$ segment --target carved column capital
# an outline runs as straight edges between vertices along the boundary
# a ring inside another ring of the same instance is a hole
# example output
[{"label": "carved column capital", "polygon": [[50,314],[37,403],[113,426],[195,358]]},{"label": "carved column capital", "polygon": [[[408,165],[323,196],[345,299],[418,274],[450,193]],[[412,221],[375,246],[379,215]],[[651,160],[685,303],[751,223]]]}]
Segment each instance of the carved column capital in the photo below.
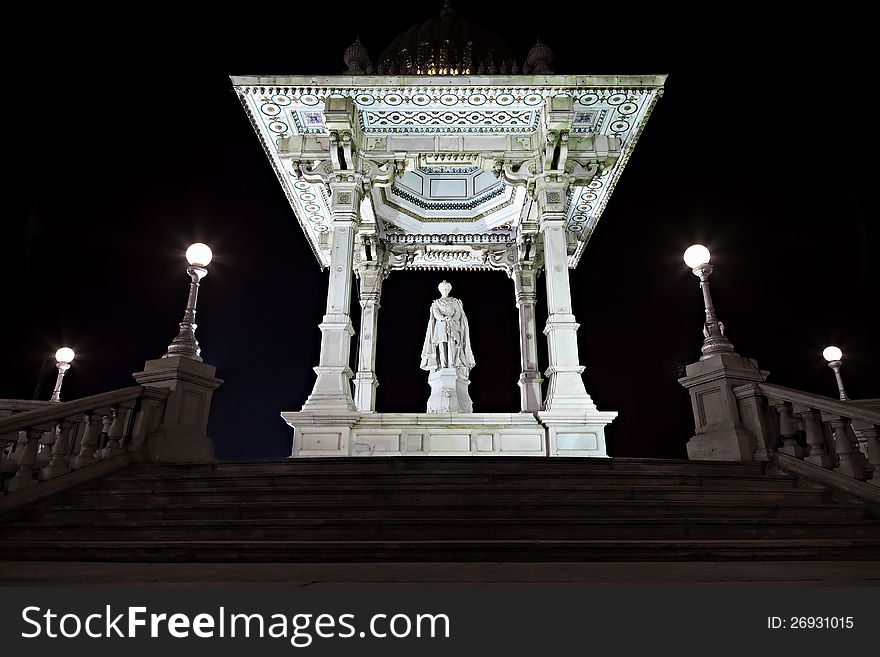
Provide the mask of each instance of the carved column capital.
[{"label": "carved column capital", "polygon": [[543,226],[546,221],[564,221],[567,190],[569,181],[566,175],[551,175],[539,175],[535,181],[535,197],[538,204],[539,214],[539,225]]}]

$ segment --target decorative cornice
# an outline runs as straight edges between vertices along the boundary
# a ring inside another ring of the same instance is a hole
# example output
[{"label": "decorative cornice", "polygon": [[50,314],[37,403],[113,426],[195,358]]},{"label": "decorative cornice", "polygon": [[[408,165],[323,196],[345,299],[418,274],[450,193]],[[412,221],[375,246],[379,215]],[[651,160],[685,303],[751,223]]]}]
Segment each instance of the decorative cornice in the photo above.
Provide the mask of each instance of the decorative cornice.
[{"label": "decorative cornice", "polygon": [[262,89],[283,88],[303,88],[317,90],[328,88],[351,89],[408,87],[417,89],[452,88],[490,88],[535,89],[554,88],[563,89],[598,88],[610,90],[652,89],[663,87],[667,76],[663,74],[645,75],[478,75],[466,76],[396,76],[392,75],[370,76],[229,76],[234,87]]},{"label": "decorative cornice", "polygon": [[[405,130],[368,138],[388,141],[370,149],[377,157],[371,166],[360,162],[357,149],[365,145],[359,128],[364,111],[383,112],[389,117],[396,112],[451,113],[448,119],[454,125],[470,112],[492,112],[494,117],[513,112],[540,114],[543,107],[553,110],[556,123],[545,128],[540,122],[528,137],[514,134],[516,126],[488,126],[510,136],[510,143],[492,141],[492,151],[478,152],[480,168],[490,169],[510,183],[526,185],[545,168],[572,179],[565,200],[568,232],[578,235],[568,265],[575,267],[662,90],[665,76],[478,76],[432,77],[356,75],[346,76],[232,77],[241,101],[316,257],[324,267],[328,261],[329,205],[326,192],[330,169],[340,176],[359,175],[379,186],[391,185],[394,174],[421,162],[417,147],[410,149],[406,139],[422,138]],[[545,151],[537,167],[534,158],[535,141],[548,134],[558,140],[558,146]],[[620,148],[612,149],[616,162],[607,159],[609,151],[592,140],[619,137]],[[439,135],[444,127],[431,121],[423,134]],[[422,222],[426,219],[399,207],[392,209]],[[446,159],[436,165],[456,166],[466,163]],[[558,117],[566,117],[566,129],[560,131]],[[462,157],[450,151],[437,153],[444,157]],[[431,224],[449,221],[442,218],[429,218]],[[335,141],[323,157],[329,138]],[[568,97],[561,105],[553,98]],[[312,158],[325,160],[315,166]]]}]

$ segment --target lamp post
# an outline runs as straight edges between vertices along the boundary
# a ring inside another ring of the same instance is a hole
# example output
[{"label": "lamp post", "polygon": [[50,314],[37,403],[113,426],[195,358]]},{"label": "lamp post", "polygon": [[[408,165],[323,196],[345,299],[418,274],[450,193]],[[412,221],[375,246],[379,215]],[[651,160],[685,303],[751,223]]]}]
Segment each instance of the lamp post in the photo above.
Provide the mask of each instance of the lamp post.
[{"label": "lamp post", "polygon": [[186,258],[190,265],[186,270],[191,279],[190,288],[187,305],[182,322],[179,325],[180,331],[169,346],[163,358],[180,356],[201,362],[200,349],[195,336],[195,331],[197,327],[195,320],[197,300],[200,281],[208,274],[207,267],[212,258],[212,251],[208,246],[202,243],[194,243],[186,250]]},{"label": "lamp post", "polygon": [[833,370],[837,383],[839,394],[839,400],[844,401],[849,400],[845,390],[840,371],[842,363],[842,350],[835,346],[828,346],[823,350],[822,355],[828,362],[828,366]]},{"label": "lamp post", "polygon": [[54,389],[50,399],[51,402],[60,402],[60,393],[65,373],[70,369],[70,363],[75,359],[75,354],[73,350],[67,347],[62,347],[55,352],[56,366],[58,372]]},{"label": "lamp post", "polygon": [[703,331],[705,340],[701,349],[702,353],[700,360],[704,360],[717,353],[735,353],[733,345],[724,334],[724,324],[718,320],[711,297],[708,279],[713,270],[713,266],[709,264],[710,258],[710,252],[704,245],[696,244],[689,247],[684,254],[684,260],[687,265],[700,280],[700,286],[703,294],[706,318]]}]

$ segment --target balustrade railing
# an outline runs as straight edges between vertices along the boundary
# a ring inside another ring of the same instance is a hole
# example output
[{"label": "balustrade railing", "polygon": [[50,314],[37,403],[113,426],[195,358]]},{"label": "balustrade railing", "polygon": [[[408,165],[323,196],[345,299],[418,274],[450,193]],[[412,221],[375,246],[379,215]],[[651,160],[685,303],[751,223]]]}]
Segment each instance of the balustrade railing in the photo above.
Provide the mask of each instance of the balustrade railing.
[{"label": "balustrade railing", "polygon": [[880,487],[880,411],[856,401],[842,401],[768,383],[748,383],[733,388],[746,429],[758,436],[759,443],[779,452],[856,480]]},{"label": "balustrade railing", "polygon": [[73,401],[44,405],[0,418],[0,485],[4,494],[13,493],[72,472],[90,467],[122,455],[142,452],[149,434],[157,430],[162,421],[169,390],[142,386],[134,386]]}]

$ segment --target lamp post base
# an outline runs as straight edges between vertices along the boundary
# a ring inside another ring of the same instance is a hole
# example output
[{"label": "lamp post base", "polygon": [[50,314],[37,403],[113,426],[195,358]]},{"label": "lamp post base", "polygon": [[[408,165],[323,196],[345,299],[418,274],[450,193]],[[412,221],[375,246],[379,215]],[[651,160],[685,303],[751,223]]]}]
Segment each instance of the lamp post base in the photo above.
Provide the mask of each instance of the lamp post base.
[{"label": "lamp post base", "polygon": [[146,361],[143,372],[138,372],[132,375],[140,386],[171,389],[171,394],[167,400],[160,430],[146,438],[144,458],[156,462],[210,462],[214,460],[214,445],[206,433],[212,395],[214,390],[222,384],[222,380],[215,376],[216,368],[212,365],[175,355],[167,355],[161,359]]}]

